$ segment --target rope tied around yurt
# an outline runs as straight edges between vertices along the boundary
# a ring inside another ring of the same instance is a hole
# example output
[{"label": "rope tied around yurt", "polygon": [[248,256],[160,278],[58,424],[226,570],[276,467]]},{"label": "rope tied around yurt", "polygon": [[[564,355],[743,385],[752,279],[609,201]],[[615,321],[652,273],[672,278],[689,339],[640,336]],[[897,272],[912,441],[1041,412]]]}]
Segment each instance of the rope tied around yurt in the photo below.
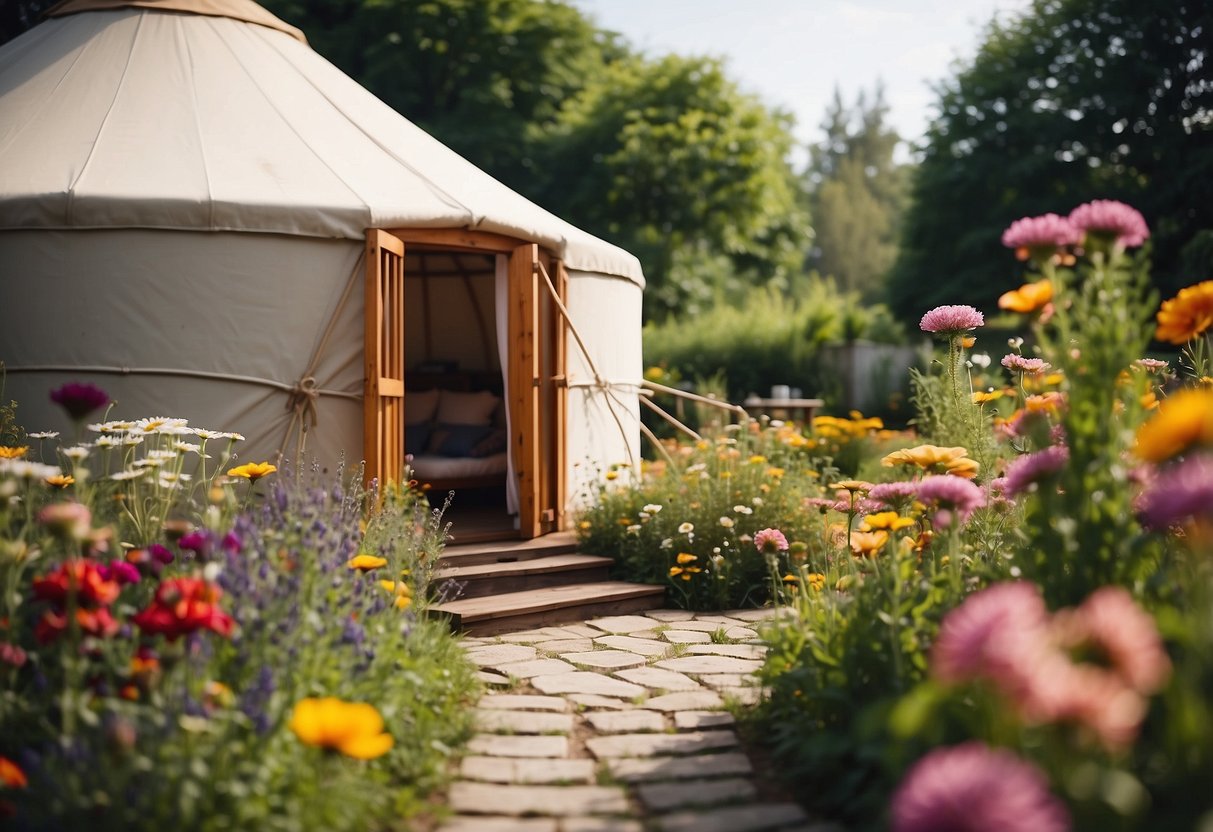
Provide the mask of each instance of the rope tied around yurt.
[{"label": "rope tied around yurt", "polygon": [[[321,394],[333,394],[319,387],[315,374],[332,335],[364,268],[365,256],[364,250],[359,256],[325,329],[309,361],[300,377],[290,388],[285,409],[292,413],[277,455],[281,461],[292,434],[298,426],[299,431],[295,459],[302,459],[308,431],[319,423],[318,404]],[[360,399],[361,395],[348,394]]]}]

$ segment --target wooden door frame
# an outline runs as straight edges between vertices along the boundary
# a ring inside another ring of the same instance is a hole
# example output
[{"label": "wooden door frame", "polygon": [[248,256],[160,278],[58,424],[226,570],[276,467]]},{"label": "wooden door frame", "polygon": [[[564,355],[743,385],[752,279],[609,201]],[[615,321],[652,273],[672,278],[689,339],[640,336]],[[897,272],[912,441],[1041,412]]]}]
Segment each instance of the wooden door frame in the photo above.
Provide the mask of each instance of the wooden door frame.
[{"label": "wooden door frame", "polygon": [[[508,262],[508,364],[505,394],[511,422],[510,446],[518,479],[520,536],[527,539],[565,528],[567,441],[567,324],[550,298],[543,271],[551,278],[562,301],[566,301],[567,273],[558,259],[535,243],[501,234],[464,229],[440,229],[391,228],[368,230],[367,286],[368,296],[367,327],[372,326],[371,300],[372,239],[384,234],[399,240],[407,251],[455,251],[507,256]],[[363,439],[370,460],[373,440],[368,432]],[[371,390],[370,376],[373,370],[367,357],[367,391]]]}]

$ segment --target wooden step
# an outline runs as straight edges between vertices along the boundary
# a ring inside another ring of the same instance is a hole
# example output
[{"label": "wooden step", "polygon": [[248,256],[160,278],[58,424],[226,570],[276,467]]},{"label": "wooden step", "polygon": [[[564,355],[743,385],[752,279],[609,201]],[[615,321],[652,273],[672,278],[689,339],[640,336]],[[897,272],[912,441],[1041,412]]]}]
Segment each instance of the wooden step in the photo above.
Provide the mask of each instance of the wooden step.
[{"label": "wooden step", "polygon": [[604,616],[643,611],[661,607],[664,599],[665,587],[613,581],[559,586],[452,601],[433,608],[435,612],[449,616],[453,627],[472,635],[488,635]]},{"label": "wooden step", "polygon": [[576,554],[558,554],[545,557],[509,562],[453,566],[442,566],[433,574],[433,580],[438,583],[450,580],[456,581],[461,587],[458,600],[560,585],[606,581],[613,562],[610,558]]},{"label": "wooden step", "polygon": [[502,540],[490,542],[449,545],[444,549],[438,560],[438,568],[513,562],[576,552],[577,542],[575,532],[558,532],[529,540]]}]

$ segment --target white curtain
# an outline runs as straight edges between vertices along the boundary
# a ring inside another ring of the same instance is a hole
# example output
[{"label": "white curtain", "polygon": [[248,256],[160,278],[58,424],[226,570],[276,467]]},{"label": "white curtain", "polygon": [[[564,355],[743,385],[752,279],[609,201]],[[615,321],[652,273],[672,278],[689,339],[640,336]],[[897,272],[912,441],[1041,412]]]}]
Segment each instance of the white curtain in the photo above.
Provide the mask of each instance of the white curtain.
[{"label": "white curtain", "polygon": [[508,257],[502,253],[495,256],[495,310],[498,353],[503,382],[507,434],[509,438],[509,448],[506,484],[506,503],[508,512],[513,515],[517,515],[519,511],[519,496],[514,457],[514,446],[511,426],[509,372],[510,361],[509,356],[510,343],[509,320]]}]

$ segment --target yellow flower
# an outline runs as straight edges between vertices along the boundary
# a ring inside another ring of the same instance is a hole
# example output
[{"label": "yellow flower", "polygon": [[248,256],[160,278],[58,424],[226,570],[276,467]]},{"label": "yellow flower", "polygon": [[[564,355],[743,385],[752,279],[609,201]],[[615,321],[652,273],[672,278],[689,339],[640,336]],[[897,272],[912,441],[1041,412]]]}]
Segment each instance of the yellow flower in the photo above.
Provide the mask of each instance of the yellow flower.
[{"label": "yellow flower", "polygon": [[837,490],[845,490],[852,493],[865,493],[873,487],[872,483],[864,481],[852,480],[845,480],[834,483],[831,487]]},{"label": "yellow flower", "polygon": [[697,556],[693,554],[684,552],[677,555],[677,563],[680,565],[684,565],[698,560]]},{"label": "yellow flower", "polygon": [[76,482],[72,475],[59,474],[48,476],[45,480],[46,484],[53,487],[66,488]]},{"label": "yellow flower", "polygon": [[384,558],[363,553],[365,554],[358,554],[347,563],[348,568],[364,572],[370,571],[384,566],[389,562]]},{"label": "yellow flower", "polygon": [[1158,324],[1155,336],[1158,340],[1176,344],[1183,344],[1195,338],[1213,327],[1213,280],[1208,280],[1180,290],[1176,297],[1163,302],[1156,316]]},{"label": "yellow flower", "polygon": [[808,585],[815,591],[820,591],[824,588],[826,579],[824,574],[820,573],[810,573],[807,578]]},{"label": "yellow flower", "polygon": [[692,566],[686,567],[672,566],[669,571],[669,576],[674,577],[678,576],[685,581],[689,581],[692,574],[702,572],[701,568]]},{"label": "yellow flower", "polygon": [[974,478],[979,470],[979,463],[965,456],[967,449],[963,447],[946,447],[924,444],[912,448],[899,450],[885,456],[882,460],[882,466],[891,467],[898,465],[914,465],[924,470],[935,470],[969,479]]},{"label": "yellow flower", "polygon": [[765,456],[756,454],[749,457],[748,463],[757,465],[758,464],[764,464],[767,460]]},{"label": "yellow flower", "polygon": [[1020,313],[1029,313],[1041,309],[1053,299],[1053,287],[1051,282],[1047,279],[1025,284],[1018,289],[1007,292],[1000,296],[998,303],[999,308]]},{"label": "yellow flower", "polygon": [[766,475],[774,479],[778,479],[784,476],[786,472],[784,468],[778,467],[771,467],[766,470]]},{"label": "yellow flower", "polygon": [[995,401],[1003,396],[1003,390],[992,390],[987,392],[983,391],[977,391],[971,394],[972,402],[979,404]]},{"label": "yellow flower", "polygon": [[1157,409],[1159,405],[1159,401],[1154,390],[1149,390],[1140,397],[1140,403],[1145,410],[1153,410]]},{"label": "yellow flower", "polygon": [[334,750],[351,757],[364,760],[374,759],[386,753],[394,745],[392,736],[384,732],[383,719],[375,707],[367,703],[346,702],[332,697],[319,698],[306,698],[297,703],[288,726],[304,744]]},{"label": "yellow flower", "polygon": [[612,481],[618,478],[618,472],[614,470],[606,471],[605,480]]},{"label": "yellow flower", "polygon": [[244,478],[254,481],[277,471],[276,466],[267,462],[260,463],[248,463],[228,470],[227,475]]},{"label": "yellow flower", "polygon": [[592,524],[589,520],[584,520],[579,522],[579,528],[582,530],[588,530],[592,528]]},{"label": "yellow flower", "polygon": [[1135,454],[1144,461],[1158,462],[1175,457],[1194,445],[1213,445],[1213,390],[1202,388],[1180,391],[1164,399],[1152,418],[1141,426],[1137,432]]},{"label": "yellow flower", "polygon": [[24,457],[29,450],[29,446],[0,446],[0,459],[19,459]]},{"label": "yellow flower", "polygon": [[379,585],[387,591],[395,596],[394,604],[399,609],[406,609],[412,604],[411,592],[411,588],[408,583],[402,581],[396,582],[389,580],[380,580]]},{"label": "yellow flower", "polygon": [[976,336],[967,335],[961,337],[961,343],[962,347],[966,348],[970,348],[974,346],[976,342]]},{"label": "yellow flower", "polygon": [[798,577],[790,573],[783,576],[782,581],[788,584],[794,584],[799,581]]},{"label": "yellow flower", "polygon": [[902,517],[894,511],[887,511],[865,516],[859,528],[863,531],[886,530],[892,532],[916,524],[913,519]]},{"label": "yellow flower", "polygon": [[858,531],[851,534],[851,548],[856,555],[870,558],[874,558],[888,541],[889,533],[883,530],[868,532]]}]

